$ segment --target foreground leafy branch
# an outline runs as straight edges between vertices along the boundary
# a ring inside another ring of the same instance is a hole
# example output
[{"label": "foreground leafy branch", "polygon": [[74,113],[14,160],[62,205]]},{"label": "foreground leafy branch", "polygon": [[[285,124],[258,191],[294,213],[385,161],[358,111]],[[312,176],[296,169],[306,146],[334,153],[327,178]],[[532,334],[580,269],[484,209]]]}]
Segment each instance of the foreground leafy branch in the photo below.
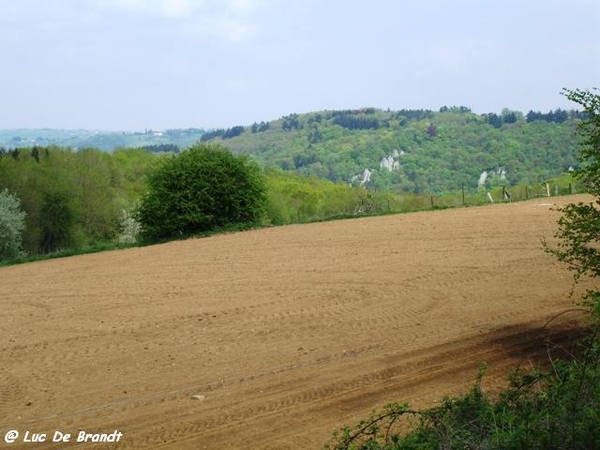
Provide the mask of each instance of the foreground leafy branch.
[{"label": "foreground leafy branch", "polygon": [[[421,411],[410,410],[407,404],[392,404],[351,428],[346,427],[335,433],[324,449],[333,450],[401,450],[466,449],[582,449],[600,448],[600,349],[597,330],[579,348],[578,357],[570,362],[556,361],[548,371],[537,369],[525,372],[516,369],[509,376],[509,386],[497,396],[493,397],[483,391],[481,384],[483,370],[479,375],[476,382],[469,392],[462,396],[445,398],[439,406]],[[394,431],[394,426],[406,415],[418,417],[418,424],[404,434]]]},{"label": "foreground leafy branch", "polygon": [[[569,99],[581,105],[585,114],[585,119],[579,124],[579,133],[581,137],[581,147],[579,157],[582,166],[575,174],[585,185],[587,189],[595,198],[595,202],[571,204],[561,209],[562,215],[558,223],[558,230],[555,237],[559,240],[557,246],[553,248],[546,244],[545,249],[560,261],[566,263],[569,269],[573,272],[576,284],[583,277],[594,279],[600,276],[600,96],[594,91],[565,89],[563,93]],[[600,319],[600,292],[596,289],[588,289],[583,297],[584,304],[592,309],[596,317]]]}]

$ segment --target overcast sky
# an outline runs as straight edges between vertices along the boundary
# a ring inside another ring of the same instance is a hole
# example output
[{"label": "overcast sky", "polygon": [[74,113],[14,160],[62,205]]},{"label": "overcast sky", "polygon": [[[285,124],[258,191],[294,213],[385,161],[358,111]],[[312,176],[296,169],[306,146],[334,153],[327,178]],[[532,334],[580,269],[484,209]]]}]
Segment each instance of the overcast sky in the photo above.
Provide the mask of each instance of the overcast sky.
[{"label": "overcast sky", "polygon": [[283,115],[328,109],[344,109],[371,106],[384,109],[427,108],[436,110],[445,105],[469,106],[477,113],[500,112],[505,107],[522,111],[576,107],[559,94],[562,88],[600,88],[600,0],[131,0],[0,0],[0,128],[43,128],[125,130],[228,127],[275,119]]}]

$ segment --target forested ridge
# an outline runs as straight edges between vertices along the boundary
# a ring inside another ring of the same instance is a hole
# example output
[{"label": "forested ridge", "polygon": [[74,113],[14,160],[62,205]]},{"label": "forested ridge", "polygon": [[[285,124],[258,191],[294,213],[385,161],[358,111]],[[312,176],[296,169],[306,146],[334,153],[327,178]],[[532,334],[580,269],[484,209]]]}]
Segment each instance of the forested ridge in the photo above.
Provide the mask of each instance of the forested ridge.
[{"label": "forested ridge", "polygon": [[41,130],[0,130],[0,146],[7,150],[23,147],[56,146],[74,148],[95,148],[108,151],[125,148],[142,148],[157,153],[177,153],[200,140],[221,142],[235,153],[250,154],[264,168],[275,168],[337,182],[363,184],[368,188],[406,192],[438,194],[463,188],[474,191],[482,184],[488,188],[492,186],[542,183],[576,165],[578,147],[575,128],[582,118],[581,112],[558,109],[544,112],[530,110],[527,114],[506,109],[499,113],[478,114],[463,106],[441,108],[437,111],[425,110],[384,110],[373,108],[311,112],[304,114],[289,114],[276,120],[207,131],[201,128],[159,131],[147,130],[143,132],[116,132]]},{"label": "forested ridge", "polygon": [[373,108],[350,110],[311,112],[307,114],[291,114],[274,121],[255,123],[251,126],[216,130],[204,134],[202,139],[221,141],[234,152],[252,154],[264,167],[275,167],[334,181],[361,183],[376,189],[421,193],[425,192],[440,193],[462,188],[477,189],[483,172],[487,173],[483,184],[488,186],[541,183],[564,172],[576,164],[577,144],[575,126],[581,119],[581,113],[559,109],[545,113],[530,111],[526,114],[505,109],[499,114],[476,114],[466,107],[442,107],[439,111],[421,110],[386,111]]}]

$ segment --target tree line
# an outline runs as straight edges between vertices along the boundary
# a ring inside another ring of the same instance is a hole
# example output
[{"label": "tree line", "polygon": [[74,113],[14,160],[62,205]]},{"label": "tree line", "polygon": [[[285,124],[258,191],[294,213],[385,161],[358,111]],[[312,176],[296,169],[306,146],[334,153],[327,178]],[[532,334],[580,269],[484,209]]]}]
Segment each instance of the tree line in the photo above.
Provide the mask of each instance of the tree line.
[{"label": "tree line", "polygon": [[[364,188],[270,169],[263,171],[250,156],[236,156],[220,145],[200,143],[179,153],[154,153],[144,149],[121,149],[108,153],[92,148],[79,150],[57,147],[34,147],[0,151],[0,261],[26,256],[34,256],[122,243],[127,244],[183,237],[231,226],[277,225],[318,220],[354,214],[356,205],[369,195]],[[394,206],[385,193],[377,193],[369,198],[383,205]]]},{"label": "tree line", "polygon": [[559,124],[571,119],[584,120],[588,119],[588,115],[585,111],[569,110],[564,110],[559,108],[555,110],[551,110],[547,113],[543,113],[539,111],[535,111],[531,110],[526,114],[526,118],[527,122],[532,122],[538,120],[542,120],[548,122],[557,123]]},{"label": "tree line", "polygon": [[244,132],[245,128],[242,126],[235,126],[230,128],[224,129],[218,129],[206,132],[202,136],[200,140],[203,142],[213,139],[218,138],[226,139],[230,139],[240,135]]},{"label": "tree line", "polygon": [[[146,188],[144,178],[159,159],[144,149],[118,150],[111,154],[95,149],[74,150],[56,147],[32,147],[0,152],[0,190],[18,201],[19,211],[23,213],[23,227],[20,242],[22,252],[31,255],[50,253],[70,248],[78,248],[117,239],[121,230],[122,215],[139,197]],[[4,215],[14,217],[14,201],[12,214],[4,210]]]}]

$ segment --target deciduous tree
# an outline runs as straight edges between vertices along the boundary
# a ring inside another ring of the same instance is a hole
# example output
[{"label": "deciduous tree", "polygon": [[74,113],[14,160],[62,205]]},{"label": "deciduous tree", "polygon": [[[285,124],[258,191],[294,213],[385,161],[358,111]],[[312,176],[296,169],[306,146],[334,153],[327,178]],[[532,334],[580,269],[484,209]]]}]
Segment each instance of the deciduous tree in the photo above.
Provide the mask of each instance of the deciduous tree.
[{"label": "deciduous tree", "polygon": [[265,188],[261,172],[257,165],[246,156],[236,156],[220,145],[203,143],[195,146],[177,155],[170,157],[148,177],[148,192],[143,196],[134,216],[141,226],[140,237],[145,240],[163,239],[198,233],[236,224],[245,224],[258,222],[264,212]]},{"label": "deciduous tree", "polygon": [[22,254],[22,233],[25,227],[25,214],[21,209],[20,201],[17,196],[9,192],[7,188],[0,192],[0,261],[17,257]]}]

